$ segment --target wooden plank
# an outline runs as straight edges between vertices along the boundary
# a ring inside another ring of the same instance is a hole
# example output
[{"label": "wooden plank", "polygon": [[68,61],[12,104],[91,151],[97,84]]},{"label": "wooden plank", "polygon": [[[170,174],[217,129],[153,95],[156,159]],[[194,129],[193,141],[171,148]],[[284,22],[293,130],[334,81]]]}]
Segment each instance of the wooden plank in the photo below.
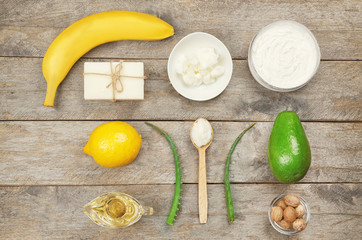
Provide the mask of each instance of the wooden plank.
[{"label": "wooden plank", "polygon": [[[109,43],[97,47],[84,56],[88,58],[128,58],[166,59],[177,42],[187,35],[196,31],[206,32],[212,34],[224,42],[234,59],[247,59],[249,45],[258,30],[239,29],[239,31],[233,30],[228,31],[217,29],[211,29],[201,26],[197,29],[184,29],[186,30],[177,29],[175,34],[172,38],[160,41],[153,42],[135,41],[121,41]],[[63,30],[62,28],[5,26],[0,28],[0,56],[17,57],[43,57],[52,40]],[[313,30],[320,46],[322,60],[358,60],[362,59],[362,41],[361,39],[362,31],[358,30],[340,30],[336,31],[330,30],[319,30]]]},{"label": "wooden plank", "polygon": [[360,0],[349,0],[347,4],[336,1],[325,0],[321,1],[266,1],[260,0],[251,2],[245,1],[189,1],[185,0],[175,1],[136,1],[129,0],[120,2],[115,0],[106,2],[99,0],[89,3],[69,1],[58,1],[51,4],[47,1],[35,1],[19,4],[15,1],[5,1],[0,10],[1,17],[0,22],[0,56],[14,56],[41,57],[55,37],[64,29],[75,21],[91,14],[111,10],[130,10],[144,12],[158,16],[173,25],[176,33],[174,37],[164,41],[151,43],[147,42],[119,42],[105,45],[91,52],[86,56],[98,58],[112,57],[135,58],[167,58],[173,46],[186,34],[197,31],[204,31],[213,34],[222,40],[230,50],[234,58],[246,58],[248,46],[254,35],[264,26],[274,21],[282,19],[295,20],[304,24],[314,32],[320,44],[323,59],[354,60],[362,58],[362,22],[360,15],[362,5]]},{"label": "wooden plank", "polygon": [[[165,184],[174,183],[175,179],[173,155],[168,142],[163,136],[142,122],[129,122],[142,135],[143,141],[141,150],[138,157],[133,163],[119,168],[111,169],[102,167],[95,163],[91,157],[83,153],[82,149],[94,128],[103,122],[82,121],[50,122],[46,121],[28,122],[19,122],[0,122],[0,156],[0,185],[23,185],[64,184],[68,185],[131,184]],[[309,122],[303,123],[312,148],[312,165],[302,182],[360,182],[362,178],[361,160],[362,156],[362,123],[316,123]],[[259,182],[277,182],[269,169],[267,157],[267,148],[269,136],[272,128],[272,122],[258,122],[244,137],[235,150],[233,154],[230,171],[230,178],[232,182]],[[207,152],[207,179],[209,183],[223,183],[224,164],[230,147],[237,135],[251,123],[244,122],[211,122],[214,129],[214,140]],[[173,139],[179,151],[184,183],[197,183],[198,161],[198,153],[189,139],[189,131],[193,122],[155,122],[155,124],[165,130]]]},{"label": "wooden plank", "polygon": [[[177,22],[185,28],[194,27],[196,23],[201,23],[209,26],[216,21],[220,21],[219,29],[229,25],[232,30],[238,26],[253,29],[259,29],[259,24],[267,23],[276,18],[286,19],[291,16],[295,18],[302,19],[313,26],[321,29],[338,30],[362,30],[362,20],[359,14],[362,6],[360,1],[356,0],[349,0],[347,4],[342,4],[338,1],[328,1],[324,0],[311,2],[307,2],[300,0],[290,1],[280,0],[272,2],[257,0],[252,3],[243,1],[235,1],[225,2],[213,0],[207,2],[200,0],[193,1],[179,0],[173,2],[158,0],[151,2],[144,0],[136,2],[129,0],[124,0],[120,2],[116,0],[107,1],[97,0],[87,3],[68,0],[50,4],[45,0],[39,0],[32,3],[17,4],[16,2],[4,2],[1,9],[2,17],[0,20],[0,24],[4,25],[25,26],[37,26],[44,27],[48,26],[65,27],[77,20],[88,15],[104,11],[119,10],[127,10],[145,12],[155,15],[172,24]],[[254,24],[250,24],[251,19],[255,21]]]},{"label": "wooden plank", "polygon": [[202,116],[209,119],[218,120],[273,121],[278,113],[284,110],[292,110],[297,112],[303,121],[362,121],[362,100],[361,96],[362,88],[362,62],[349,61],[327,62],[322,62],[319,71],[313,80],[300,90],[288,93],[279,93],[265,89],[252,78],[245,60],[234,60],[234,70],[232,80],[224,92],[216,98],[205,102],[197,102],[186,99],[177,93],[170,84],[167,75],[167,60],[145,60],[145,74],[149,77],[145,83],[145,101],[124,101],[115,103],[100,101],[84,101],[83,96],[83,81],[82,77],[84,60],[77,63],[60,86],[56,97],[55,108],[47,108],[42,105],[46,90],[46,84],[41,71],[41,58],[0,58],[0,70],[2,77],[0,84],[0,120],[81,120],[85,119],[100,120],[104,119],[145,120],[191,120]]},{"label": "wooden plank", "polygon": [[[361,184],[279,185],[260,184],[232,185],[234,203],[236,218],[233,224],[227,223],[223,184],[209,185],[209,218],[206,226],[198,223],[197,196],[197,184],[184,185],[181,210],[173,226],[168,226],[165,222],[172,201],[173,187],[169,185],[103,186],[95,187],[78,186],[20,187],[0,187],[0,194],[1,208],[0,233],[1,239],[23,239],[24,235],[31,239],[112,239],[116,238],[133,239],[203,239],[207,238],[216,239],[282,239],[283,236],[274,230],[268,220],[267,213],[271,200],[281,193],[287,192],[300,193],[309,203],[311,210],[311,220],[306,230],[298,235],[298,239],[359,239],[362,230],[360,224],[362,217],[360,213],[361,209],[362,191]],[[153,206],[155,215],[144,217],[136,224],[126,229],[113,230],[101,228],[90,221],[82,211],[82,206],[89,201],[101,194],[115,190],[125,192],[137,198],[146,205]]]}]

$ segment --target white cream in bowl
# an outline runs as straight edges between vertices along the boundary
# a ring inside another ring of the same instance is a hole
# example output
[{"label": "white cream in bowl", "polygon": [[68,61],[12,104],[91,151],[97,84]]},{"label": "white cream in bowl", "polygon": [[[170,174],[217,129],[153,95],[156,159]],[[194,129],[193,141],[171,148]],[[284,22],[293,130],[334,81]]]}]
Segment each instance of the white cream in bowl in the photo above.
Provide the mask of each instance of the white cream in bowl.
[{"label": "white cream in bowl", "polygon": [[263,28],[255,37],[250,46],[249,50],[248,61],[250,70],[253,76],[260,84],[269,89],[277,91],[290,91],[295,90],[305,85],[314,75],[319,67],[320,59],[320,50],[317,42],[314,36],[308,28],[301,24],[293,21],[282,20],[270,24]]}]

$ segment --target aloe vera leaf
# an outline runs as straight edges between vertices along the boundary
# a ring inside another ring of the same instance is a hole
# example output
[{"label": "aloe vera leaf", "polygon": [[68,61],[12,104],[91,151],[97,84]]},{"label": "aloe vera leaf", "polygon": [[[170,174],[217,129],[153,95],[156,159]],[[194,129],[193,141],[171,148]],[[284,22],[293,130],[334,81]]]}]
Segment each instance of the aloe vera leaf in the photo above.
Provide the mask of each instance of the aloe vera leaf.
[{"label": "aloe vera leaf", "polygon": [[230,187],[229,174],[229,169],[231,157],[234,150],[236,146],[246,132],[256,124],[254,123],[253,123],[240,134],[235,140],[229,151],[226,162],[225,166],[224,177],[224,183],[226,200],[227,210],[228,220],[231,222],[235,221],[234,220],[234,210],[232,196]]},{"label": "aloe vera leaf", "polygon": [[182,174],[181,176],[181,171],[179,159],[179,154],[178,156],[177,150],[172,140],[166,132],[154,125],[150,123],[146,122],[144,123],[152,127],[164,135],[169,142],[172,150],[173,152],[175,165],[176,177],[175,189],[174,194],[173,201],[171,207],[166,223],[172,226],[174,221],[177,214],[178,209],[179,211],[179,207],[180,201],[182,188],[181,190],[181,184],[182,184],[181,180]]}]

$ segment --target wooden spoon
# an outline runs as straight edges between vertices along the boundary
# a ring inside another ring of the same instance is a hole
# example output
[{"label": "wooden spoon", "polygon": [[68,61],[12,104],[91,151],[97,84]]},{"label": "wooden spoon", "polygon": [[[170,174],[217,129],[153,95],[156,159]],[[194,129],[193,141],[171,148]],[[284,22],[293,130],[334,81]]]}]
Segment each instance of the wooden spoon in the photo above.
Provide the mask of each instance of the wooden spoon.
[{"label": "wooden spoon", "polygon": [[210,141],[206,144],[200,147],[194,143],[194,141],[192,135],[192,130],[195,124],[200,118],[194,122],[194,123],[190,131],[190,137],[193,144],[198,150],[199,154],[199,164],[198,185],[198,193],[199,213],[199,217],[200,223],[206,223],[207,221],[208,202],[207,195],[207,189],[206,170],[206,150],[210,145],[213,139],[213,129],[211,128],[212,135]]}]

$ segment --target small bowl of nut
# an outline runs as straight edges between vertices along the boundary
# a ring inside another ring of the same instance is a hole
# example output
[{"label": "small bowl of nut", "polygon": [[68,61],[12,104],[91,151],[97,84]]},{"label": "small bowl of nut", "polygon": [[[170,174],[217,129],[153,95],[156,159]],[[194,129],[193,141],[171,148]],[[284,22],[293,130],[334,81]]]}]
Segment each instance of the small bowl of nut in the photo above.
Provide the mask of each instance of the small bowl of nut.
[{"label": "small bowl of nut", "polygon": [[310,217],[310,211],[309,207],[307,203],[301,196],[297,194],[286,193],[278,196],[272,201],[269,209],[268,214],[269,220],[274,229],[283,234],[288,235],[293,235],[298,233],[304,230],[308,224]]}]

